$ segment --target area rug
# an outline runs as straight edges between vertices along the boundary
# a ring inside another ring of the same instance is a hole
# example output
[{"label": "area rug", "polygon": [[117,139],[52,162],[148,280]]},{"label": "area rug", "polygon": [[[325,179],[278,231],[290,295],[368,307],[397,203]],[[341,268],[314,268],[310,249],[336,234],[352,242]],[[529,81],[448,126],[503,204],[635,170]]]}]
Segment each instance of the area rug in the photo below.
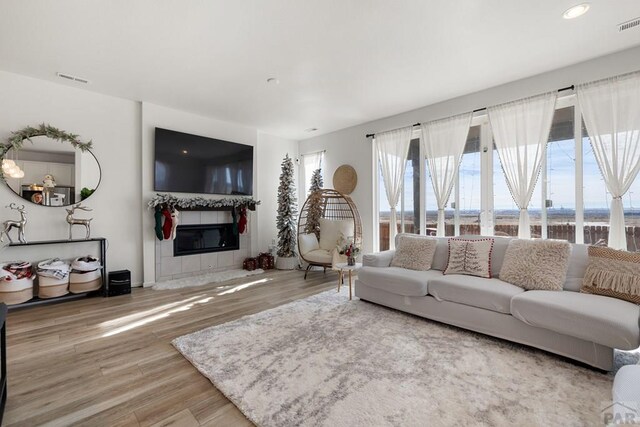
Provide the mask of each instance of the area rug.
[{"label": "area rug", "polygon": [[175,289],[193,287],[202,286],[214,283],[218,283],[233,279],[256,275],[264,273],[264,270],[260,269],[250,271],[237,269],[210,273],[178,279],[170,280],[156,283],[152,286],[154,290],[160,290]]},{"label": "area rug", "polygon": [[476,425],[509,426],[513,425],[566,426],[602,425],[601,408],[611,397],[612,377],[547,353],[444,325],[356,299],[350,302],[345,294],[328,291],[314,296],[175,339],[172,344],[253,422],[259,426],[426,426]]}]

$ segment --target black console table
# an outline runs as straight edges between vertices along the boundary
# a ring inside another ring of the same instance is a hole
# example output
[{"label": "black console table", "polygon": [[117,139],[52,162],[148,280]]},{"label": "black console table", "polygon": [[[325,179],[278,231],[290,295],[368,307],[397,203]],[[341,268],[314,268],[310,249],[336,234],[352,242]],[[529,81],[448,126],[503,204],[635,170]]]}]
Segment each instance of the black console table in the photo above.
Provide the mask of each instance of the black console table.
[{"label": "black console table", "polygon": [[8,245],[9,248],[14,247],[23,247],[62,244],[72,244],[94,242],[98,244],[100,252],[99,255],[102,267],[101,272],[102,286],[99,290],[76,294],[68,294],[63,296],[52,298],[42,299],[35,296],[30,300],[26,302],[9,306],[9,309],[21,308],[36,305],[54,303],[78,299],[93,295],[97,295],[108,296],[108,283],[106,279],[106,238],[96,237],[98,238],[65,240],[56,240],[36,241],[25,243],[12,243]]},{"label": "black console table", "polygon": [[0,376],[0,426],[2,423],[7,396],[7,374],[6,363],[7,359],[6,348],[6,327],[7,307],[4,303],[0,303]]}]

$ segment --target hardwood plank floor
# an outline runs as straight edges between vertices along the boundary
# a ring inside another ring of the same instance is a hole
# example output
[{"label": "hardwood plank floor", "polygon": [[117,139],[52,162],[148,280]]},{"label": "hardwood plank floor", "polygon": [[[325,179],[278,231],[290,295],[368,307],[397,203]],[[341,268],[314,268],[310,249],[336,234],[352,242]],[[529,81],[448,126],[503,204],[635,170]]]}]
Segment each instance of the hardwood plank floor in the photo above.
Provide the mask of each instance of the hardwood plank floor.
[{"label": "hardwood plank floor", "polygon": [[301,271],[270,271],[265,274],[202,287],[160,291],[136,288],[131,295],[106,298],[99,297],[47,306],[39,306],[10,312],[7,321],[8,396],[3,425],[12,426],[50,425],[55,426],[241,426],[252,425],[233,404],[169,344],[173,338],[261,311],[335,287],[337,279],[336,273],[311,272],[306,282]]}]

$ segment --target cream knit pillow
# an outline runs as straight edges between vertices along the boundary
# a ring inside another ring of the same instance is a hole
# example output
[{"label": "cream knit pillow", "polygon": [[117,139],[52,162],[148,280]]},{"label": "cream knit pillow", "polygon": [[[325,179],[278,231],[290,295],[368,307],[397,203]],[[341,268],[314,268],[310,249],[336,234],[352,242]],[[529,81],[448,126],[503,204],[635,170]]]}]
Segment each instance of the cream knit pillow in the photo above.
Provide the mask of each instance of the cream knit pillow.
[{"label": "cream knit pillow", "polygon": [[568,268],[568,263],[571,252],[571,245],[568,241],[540,239],[527,240],[523,239],[513,239],[509,244],[505,254],[503,265],[499,274],[499,279],[528,290],[562,290],[565,281]]},{"label": "cream knit pillow", "polygon": [[436,249],[437,240],[423,236],[404,234],[397,237],[396,251],[391,262],[391,266],[405,268],[413,270],[425,271],[430,269]]}]

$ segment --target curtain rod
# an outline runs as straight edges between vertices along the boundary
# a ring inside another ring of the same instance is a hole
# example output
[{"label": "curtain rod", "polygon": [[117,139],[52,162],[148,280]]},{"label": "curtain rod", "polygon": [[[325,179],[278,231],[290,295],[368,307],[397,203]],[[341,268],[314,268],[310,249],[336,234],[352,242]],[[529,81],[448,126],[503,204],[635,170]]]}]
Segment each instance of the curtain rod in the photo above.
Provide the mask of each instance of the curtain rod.
[{"label": "curtain rod", "polygon": [[[573,90],[575,89],[574,84],[570,86],[564,87],[557,90],[557,92],[561,92],[569,90]],[[487,109],[487,107],[477,109],[473,110],[473,113],[483,111]],[[375,133],[370,133],[372,134],[366,134],[366,138],[371,138],[375,137]],[[420,126],[422,124],[419,122],[414,124],[413,123],[412,127]],[[402,128],[397,128],[395,129],[391,129],[394,130],[400,129]]]}]

